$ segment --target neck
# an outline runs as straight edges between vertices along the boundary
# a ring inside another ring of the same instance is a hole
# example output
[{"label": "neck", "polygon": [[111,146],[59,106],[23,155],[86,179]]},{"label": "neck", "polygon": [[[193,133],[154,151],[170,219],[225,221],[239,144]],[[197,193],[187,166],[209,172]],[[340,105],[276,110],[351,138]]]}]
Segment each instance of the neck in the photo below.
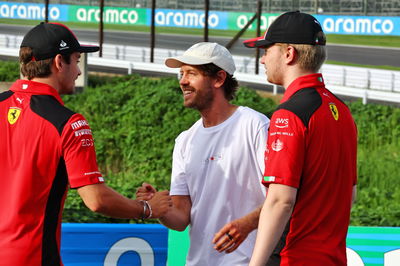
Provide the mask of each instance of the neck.
[{"label": "neck", "polygon": [[58,87],[59,88],[58,84],[53,78],[49,77],[43,78],[36,77],[32,79],[32,81],[37,82],[43,83],[48,85],[54,88],[58,93],[59,91]]},{"label": "neck", "polygon": [[288,71],[285,72],[285,78],[282,85],[285,89],[286,90],[293,81],[302,76],[309,75],[309,74],[313,74],[315,73],[311,71],[307,71],[297,68],[299,67],[294,67],[296,68],[289,68]]},{"label": "neck", "polygon": [[203,122],[204,127],[210,127],[215,126],[223,122],[229,118],[236,110],[238,106],[231,104],[227,101],[222,102],[217,104],[213,104],[210,108],[203,110],[200,111]]}]

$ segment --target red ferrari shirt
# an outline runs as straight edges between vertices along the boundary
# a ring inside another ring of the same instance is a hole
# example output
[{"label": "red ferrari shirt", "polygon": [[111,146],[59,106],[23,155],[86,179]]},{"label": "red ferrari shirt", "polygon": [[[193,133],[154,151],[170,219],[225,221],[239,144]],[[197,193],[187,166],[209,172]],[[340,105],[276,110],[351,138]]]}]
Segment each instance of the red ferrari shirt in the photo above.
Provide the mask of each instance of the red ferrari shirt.
[{"label": "red ferrari shirt", "polygon": [[72,188],[103,182],[96,160],[92,134],[88,123],[82,115],[75,113],[64,107],[61,99],[55,89],[45,84],[23,80],[19,80],[14,83],[9,91],[0,94],[0,130],[1,134],[0,143],[0,167],[1,171],[0,186],[0,262],[9,265],[61,265],[60,252],[60,230],[62,211],[68,186]]},{"label": "red ferrari shirt", "polygon": [[267,186],[272,183],[284,184],[298,189],[296,203],[290,221],[290,227],[285,247],[281,253],[282,258],[281,265],[319,265],[346,265],[346,238],[349,221],[353,187],[356,183],[356,161],[357,135],[355,123],[346,105],[326,89],[321,74],[313,74],[298,78],[287,88],[280,106],[274,113],[271,119],[266,156],[266,168],[263,183]]}]

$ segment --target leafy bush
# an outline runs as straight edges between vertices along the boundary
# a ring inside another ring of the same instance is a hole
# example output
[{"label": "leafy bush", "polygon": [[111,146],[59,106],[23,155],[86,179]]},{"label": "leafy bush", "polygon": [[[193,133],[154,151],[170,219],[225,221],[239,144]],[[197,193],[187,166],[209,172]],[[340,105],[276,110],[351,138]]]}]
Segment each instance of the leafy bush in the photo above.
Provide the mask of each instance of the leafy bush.
[{"label": "leafy bush", "polygon": [[358,190],[357,201],[353,208],[351,221],[353,225],[386,226],[400,226],[400,173],[399,169],[400,163],[400,108],[382,105],[370,104],[365,105],[360,102],[355,102],[349,105],[357,124],[359,136],[358,141],[359,145],[358,152]]},{"label": "leafy bush", "polygon": [[12,82],[19,78],[19,63],[14,61],[0,61],[0,81],[5,82]]}]

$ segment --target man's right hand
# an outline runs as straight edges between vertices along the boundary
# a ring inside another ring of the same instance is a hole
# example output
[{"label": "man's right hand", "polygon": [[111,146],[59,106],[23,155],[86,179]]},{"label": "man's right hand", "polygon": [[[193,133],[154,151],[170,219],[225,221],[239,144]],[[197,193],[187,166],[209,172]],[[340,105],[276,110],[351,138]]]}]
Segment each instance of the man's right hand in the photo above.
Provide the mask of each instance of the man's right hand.
[{"label": "man's right hand", "polygon": [[152,214],[151,218],[160,218],[164,216],[168,211],[170,211],[173,205],[172,200],[169,194],[169,191],[163,191],[159,192],[156,192],[152,195],[154,195],[148,202],[152,210]]}]

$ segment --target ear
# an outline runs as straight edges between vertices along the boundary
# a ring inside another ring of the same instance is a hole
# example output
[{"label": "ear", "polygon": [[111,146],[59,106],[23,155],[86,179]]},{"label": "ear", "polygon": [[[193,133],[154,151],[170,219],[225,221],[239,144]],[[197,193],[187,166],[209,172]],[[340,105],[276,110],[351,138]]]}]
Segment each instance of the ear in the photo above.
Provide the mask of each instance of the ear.
[{"label": "ear", "polygon": [[217,89],[218,88],[222,87],[226,79],[227,75],[227,74],[224,70],[219,70],[221,71],[218,71],[216,76],[215,78],[214,85]]},{"label": "ear", "polygon": [[293,46],[289,45],[288,45],[286,50],[285,52],[285,56],[286,62],[288,65],[291,64],[295,63],[295,62],[297,58],[297,52],[295,48]]},{"label": "ear", "polygon": [[53,62],[53,66],[54,66],[57,72],[61,72],[63,69],[63,67],[65,63],[61,55],[59,54],[57,54],[54,58]]}]

